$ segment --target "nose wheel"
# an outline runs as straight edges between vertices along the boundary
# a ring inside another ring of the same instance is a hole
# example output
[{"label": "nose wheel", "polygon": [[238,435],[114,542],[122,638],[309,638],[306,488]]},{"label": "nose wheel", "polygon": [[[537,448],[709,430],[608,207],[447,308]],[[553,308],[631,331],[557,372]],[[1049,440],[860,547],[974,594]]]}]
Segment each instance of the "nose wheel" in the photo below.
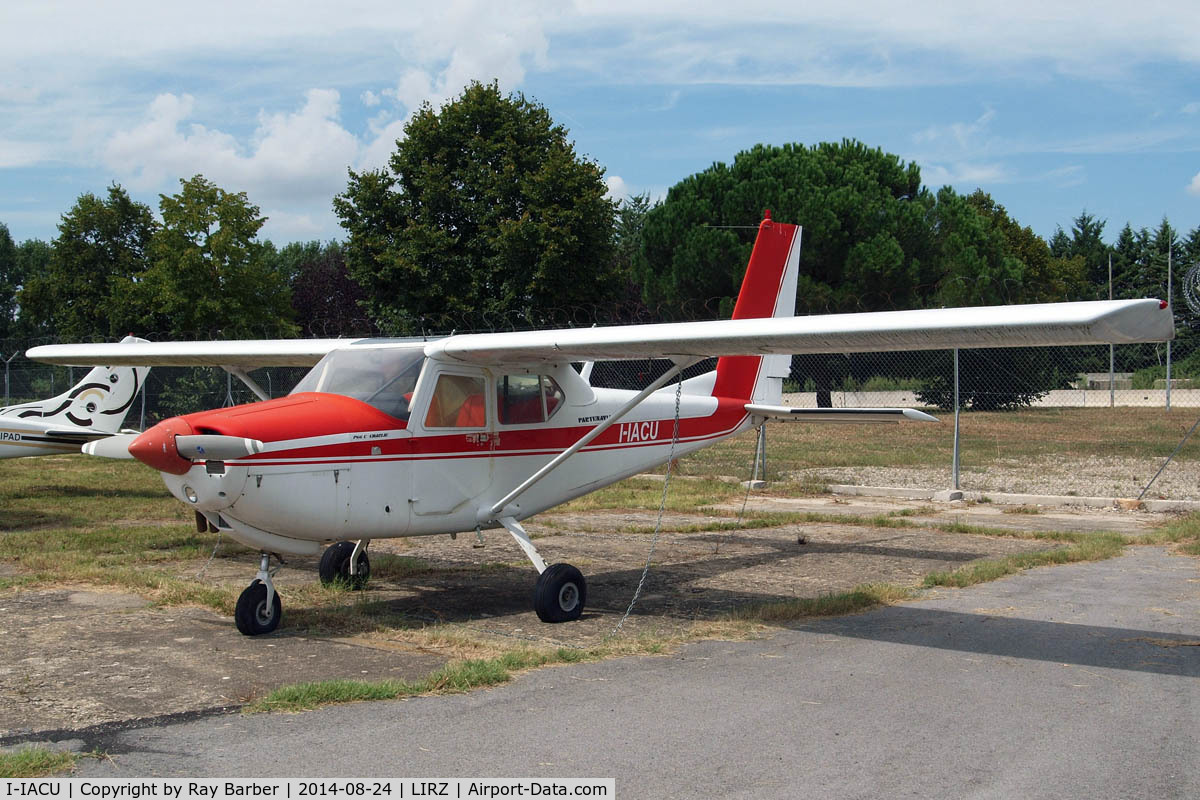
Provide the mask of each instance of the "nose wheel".
[{"label": "nose wheel", "polygon": [[259,572],[254,580],[240,595],[235,608],[235,622],[238,629],[242,634],[249,636],[261,635],[273,632],[278,626],[282,616],[281,601],[273,586],[269,554],[263,553],[261,557]]}]

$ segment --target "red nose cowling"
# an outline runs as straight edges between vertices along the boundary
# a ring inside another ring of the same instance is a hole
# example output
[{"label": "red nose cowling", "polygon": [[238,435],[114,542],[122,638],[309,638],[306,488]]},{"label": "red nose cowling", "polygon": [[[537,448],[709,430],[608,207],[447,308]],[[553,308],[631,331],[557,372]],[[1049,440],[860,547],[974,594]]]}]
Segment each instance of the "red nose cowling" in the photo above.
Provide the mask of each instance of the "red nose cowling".
[{"label": "red nose cowling", "polygon": [[129,446],[129,453],[138,460],[159,471],[179,475],[187,473],[193,465],[192,461],[181,456],[178,452],[175,439],[177,435],[192,435],[194,431],[189,423],[181,417],[173,417],[159,423],[136,438]]}]

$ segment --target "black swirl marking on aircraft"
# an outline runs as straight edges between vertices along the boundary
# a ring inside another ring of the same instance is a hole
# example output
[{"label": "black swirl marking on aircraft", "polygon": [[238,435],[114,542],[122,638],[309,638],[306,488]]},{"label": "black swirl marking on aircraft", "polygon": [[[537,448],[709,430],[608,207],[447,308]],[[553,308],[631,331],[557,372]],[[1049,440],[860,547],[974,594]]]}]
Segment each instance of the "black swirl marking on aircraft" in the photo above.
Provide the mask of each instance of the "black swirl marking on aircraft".
[{"label": "black swirl marking on aircraft", "polygon": [[98,389],[104,392],[110,392],[110,387],[102,383],[89,383],[85,384],[82,384],[71,391],[69,396],[73,399],[85,391],[91,389]]},{"label": "black swirl marking on aircraft", "polygon": [[[71,406],[73,400],[87,390],[99,390],[105,393],[111,392],[110,387],[102,383],[86,383],[73,388],[64,402],[56,408],[50,411],[45,411],[37,409],[29,409],[18,414],[18,418],[41,417],[52,417],[62,412]],[[81,422],[70,414],[66,414],[69,419],[76,424],[88,426],[92,424],[90,420],[86,422]],[[133,402],[132,397],[125,407],[129,407]]]},{"label": "black swirl marking on aircraft", "polygon": [[127,402],[118,408],[100,412],[105,415],[109,415],[124,414],[133,404],[139,390],[139,383],[137,369],[132,369],[133,381],[133,389]]},{"label": "black swirl marking on aircraft", "polygon": [[67,400],[52,411],[44,411],[37,409],[30,409],[18,414],[19,418],[55,416],[71,406],[71,400]]}]

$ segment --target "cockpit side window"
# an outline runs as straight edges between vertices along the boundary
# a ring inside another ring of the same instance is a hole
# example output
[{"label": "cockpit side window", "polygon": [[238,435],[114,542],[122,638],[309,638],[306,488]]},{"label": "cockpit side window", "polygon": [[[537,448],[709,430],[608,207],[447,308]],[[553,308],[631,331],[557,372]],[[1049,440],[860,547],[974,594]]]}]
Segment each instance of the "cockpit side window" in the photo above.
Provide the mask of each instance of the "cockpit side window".
[{"label": "cockpit side window", "polygon": [[438,381],[427,413],[424,425],[428,428],[442,428],[449,427],[464,428],[483,427],[487,424],[486,415],[485,382],[482,376],[468,376],[449,374],[443,374],[438,377]]},{"label": "cockpit side window", "polygon": [[500,423],[504,425],[533,424],[542,422],[553,416],[561,404],[564,397],[563,391],[556,381],[550,376],[526,374],[504,375],[497,382],[497,403]]}]

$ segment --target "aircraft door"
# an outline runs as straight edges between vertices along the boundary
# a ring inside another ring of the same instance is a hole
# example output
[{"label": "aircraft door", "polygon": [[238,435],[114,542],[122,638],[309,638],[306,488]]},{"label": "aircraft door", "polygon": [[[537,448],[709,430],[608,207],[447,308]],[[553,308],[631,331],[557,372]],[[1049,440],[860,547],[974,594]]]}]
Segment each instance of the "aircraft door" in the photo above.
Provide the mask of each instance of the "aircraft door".
[{"label": "aircraft door", "polygon": [[[473,519],[478,498],[488,490],[492,479],[492,451],[496,445],[494,404],[488,391],[489,379],[484,370],[454,369],[441,371],[429,377],[434,385],[425,404],[419,403],[409,423],[413,432],[413,488],[412,507],[414,528],[420,526],[419,518],[440,517],[460,513]],[[419,430],[413,423],[420,418]]]}]

